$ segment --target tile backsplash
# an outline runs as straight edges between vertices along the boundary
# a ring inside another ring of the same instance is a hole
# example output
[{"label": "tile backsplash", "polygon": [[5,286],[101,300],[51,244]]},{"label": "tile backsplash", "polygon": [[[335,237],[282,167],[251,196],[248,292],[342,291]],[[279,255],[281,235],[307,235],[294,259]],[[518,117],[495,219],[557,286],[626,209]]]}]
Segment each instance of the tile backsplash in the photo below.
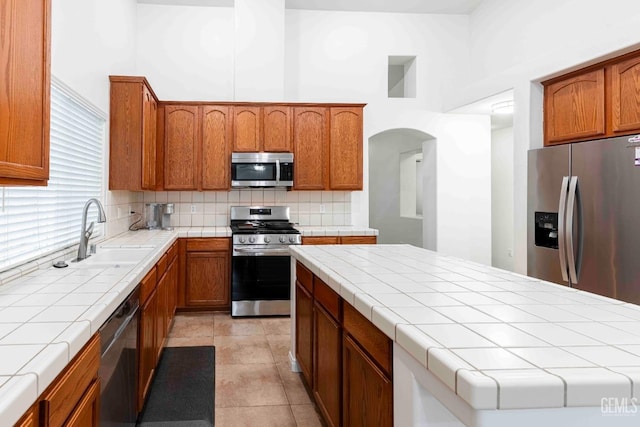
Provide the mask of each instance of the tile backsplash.
[{"label": "tile backsplash", "polygon": [[192,191],[150,192],[143,192],[142,203],[136,204],[136,212],[143,212],[145,203],[175,203],[175,212],[172,216],[172,226],[228,226],[230,221],[230,206],[272,205],[282,205],[291,207],[291,221],[303,226],[336,226],[351,225],[351,192],[329,191],[287,191],[283,189],[243,189],[226,192],[196,192]]}]

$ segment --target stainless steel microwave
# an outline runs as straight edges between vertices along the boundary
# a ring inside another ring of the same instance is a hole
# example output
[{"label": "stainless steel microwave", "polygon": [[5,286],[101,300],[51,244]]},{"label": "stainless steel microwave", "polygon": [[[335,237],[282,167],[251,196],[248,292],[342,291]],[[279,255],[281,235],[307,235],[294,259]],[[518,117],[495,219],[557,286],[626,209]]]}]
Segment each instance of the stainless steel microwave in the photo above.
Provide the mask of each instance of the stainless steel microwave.
[{"label": "stainless steel microwave", "polygon": [[231,186],[236,188],[240,187],[289,187],[293,186],[293,153],[262,153],[232,153],[231,162]]}]

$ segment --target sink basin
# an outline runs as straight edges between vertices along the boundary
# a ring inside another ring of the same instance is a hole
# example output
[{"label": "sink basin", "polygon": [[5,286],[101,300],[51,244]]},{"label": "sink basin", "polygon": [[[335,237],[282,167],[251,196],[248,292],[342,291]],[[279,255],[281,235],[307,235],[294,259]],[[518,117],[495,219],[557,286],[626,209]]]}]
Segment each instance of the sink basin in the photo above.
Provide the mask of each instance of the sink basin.
[{"label": "sink basin", "polygon": [[138,263],[143,259],[151,252],[151,248],[99,248],[97,253],[90,256],[83,261],[70,263],[70,265],[79,268],[105,268],[130,267]]}]

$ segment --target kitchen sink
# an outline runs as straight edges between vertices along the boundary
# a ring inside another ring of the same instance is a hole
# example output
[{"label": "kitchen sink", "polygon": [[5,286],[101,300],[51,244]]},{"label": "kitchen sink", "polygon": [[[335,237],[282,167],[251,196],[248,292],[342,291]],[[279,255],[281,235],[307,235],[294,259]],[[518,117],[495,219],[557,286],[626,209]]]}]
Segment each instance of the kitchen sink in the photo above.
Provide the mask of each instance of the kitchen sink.
[{"label": "kitchen sink", "polygon": [[150,248],[99,248],[96,253],[79,262],[73,261],[68,265],[78,268],[109,268],[130,267],[138,263],[148,255],[153,250]]}]

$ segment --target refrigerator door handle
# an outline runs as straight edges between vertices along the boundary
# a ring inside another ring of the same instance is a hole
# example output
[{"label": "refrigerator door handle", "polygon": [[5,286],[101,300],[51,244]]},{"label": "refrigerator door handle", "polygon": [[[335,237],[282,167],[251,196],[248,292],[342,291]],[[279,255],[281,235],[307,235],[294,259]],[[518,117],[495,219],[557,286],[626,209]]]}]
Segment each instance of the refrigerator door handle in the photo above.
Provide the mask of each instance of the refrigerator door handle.
[{"label": "refrigerator door handle", "polygon": [[567,193],[569,185],[569,176],[564,176],[562,181],[559,200],[558,216],[558,239],[559,257],[562,279],[567,282],[569,281],[567,270],[567,254],[565,237],[565,223],[566,209]]},{"label": "refrigerator door handle", "polygon": [[576,202],[578,187],[577,189],[578,181],[578,176],[572,176],[569,185],[569,198],[567,204],[567,222],[566,226],[567,230],[567,236],[566,240],[567,244],[567,248],[566,248],[571,284],[574,285],[578,283],[578,271],[576,267],[576,262],[574,248],[574,237],[573,233],[574,225],[574,209]]}]

